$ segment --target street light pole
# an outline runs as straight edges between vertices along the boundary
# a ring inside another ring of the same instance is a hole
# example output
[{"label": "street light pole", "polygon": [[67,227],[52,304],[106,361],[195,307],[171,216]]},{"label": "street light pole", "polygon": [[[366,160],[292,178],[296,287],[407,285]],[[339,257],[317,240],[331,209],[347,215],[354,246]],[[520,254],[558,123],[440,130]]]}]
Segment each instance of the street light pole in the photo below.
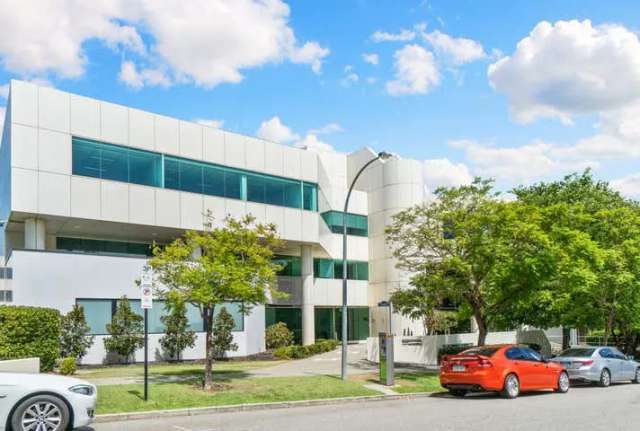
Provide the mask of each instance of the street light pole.
[{"label": "street light pole", "polygon": [[348,331],[347,320],[348,316],[347,297],[348,296],[347,289],[347,223],[346,223],[349,200],[353,189],[358,179],[364,170],[373,163],[378,160],[385,160],[391,157],[391,154],[382,151],[376,157],[365,164],[356,174],[349,188],[346,198],[342,215],[343,231],[343,262],[342,269],[343,273],[342,292],[342,341],[341,364],[341,376],[342,380],[347,380],[347,367]]}]

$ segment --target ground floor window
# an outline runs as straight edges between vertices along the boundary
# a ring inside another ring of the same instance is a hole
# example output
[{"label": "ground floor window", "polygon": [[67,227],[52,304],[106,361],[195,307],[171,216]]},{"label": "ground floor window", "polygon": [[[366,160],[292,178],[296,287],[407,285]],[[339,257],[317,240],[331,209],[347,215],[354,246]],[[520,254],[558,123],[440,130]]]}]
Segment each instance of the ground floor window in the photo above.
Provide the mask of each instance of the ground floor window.
[{"label": "ground floor window", "polygon": [[[342,340],[342,307],[315,307],[315,335],[316,339],[333,339]],[[368,307],[349,307],[347,316],[348,320],[348,340],[353,341],[366,340],[369,336],[369,311]]]},{"label": "ground floor window", "polygon": [[[89,299],[84,298],[75,300],[77,304],[83,307],[85,313],[85,317],[93,335],[108,335],[106,325],[110,323],[113,315],[116,310],[117,304],[120,299]],[[154,300],[153,307],[149,312],[149,333],[164,333],[165,328],[160,318],[167,313],[164,300]],[[240,332],[244,331],[244,315],[242,312],[240,303],[225,303],[216,307],[215,315],[217,315],[223,307],[232,315],[235,323],[234,332]],[[199,309],[191,304],[187,304],[187,317],[189,321],[190,329],[197,332],[204,332],[204,326]],[[131,299],[129,300],[132,310],[141,316],[144,314],[139,300]]]},{"label": "ground floor window", "polygon": [[302,313],[301,308],[297,307],[273,306],[267,306],[265,309],[265,328],[279,322],[283,322],[287,325],[288,329],[292,331],[294,335],[294,344],[302,344]]}]

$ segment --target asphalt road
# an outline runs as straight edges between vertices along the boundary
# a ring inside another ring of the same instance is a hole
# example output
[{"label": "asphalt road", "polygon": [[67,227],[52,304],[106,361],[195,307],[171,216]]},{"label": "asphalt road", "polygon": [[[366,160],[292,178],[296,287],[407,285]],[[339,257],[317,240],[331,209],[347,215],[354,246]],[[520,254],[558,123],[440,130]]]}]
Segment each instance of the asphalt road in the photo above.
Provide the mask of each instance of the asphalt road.
[{"label": "asphalt road", "polygon": [[605,389],[589,386],[573,387],[568,394],[542,393],[525,394],[514,400],[505,400],[490,394],[480,394],[458,399],[442,394],[420,399],[347,404],[336,406],[309,407],[251,412],[226,413],[190,417],[143,420],[95,425],[95,431],[140,431],[144,430],[165,431],[296,431],[304,430],[323,431],[352,431],[479,430],[539,431],[624,430],[638,429],[640,422],[640,385],[620,384]]}]

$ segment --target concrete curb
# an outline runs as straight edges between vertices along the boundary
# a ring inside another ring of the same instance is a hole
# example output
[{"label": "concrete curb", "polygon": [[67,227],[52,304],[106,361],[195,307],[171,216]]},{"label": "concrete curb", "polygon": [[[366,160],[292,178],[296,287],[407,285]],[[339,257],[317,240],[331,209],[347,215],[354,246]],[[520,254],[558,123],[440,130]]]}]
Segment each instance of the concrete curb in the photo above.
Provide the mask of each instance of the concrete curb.
[{"label": "concrete curb", "polygon": [[381,401],[402,400],[407,400],[432,396],[432,392],[390,395],[379,395],[323,399],[279,402],[251,404],[244,404],[224,406],[189,408],[185,409],[163,410],[141,412],[121,413],[97,415],[95,419],[95,423],[104,423],[146,419],[166,417],[174,417],[191,416],[220,413],[282,409],[304,407],[334,405],[348,403],[360,403]]}]

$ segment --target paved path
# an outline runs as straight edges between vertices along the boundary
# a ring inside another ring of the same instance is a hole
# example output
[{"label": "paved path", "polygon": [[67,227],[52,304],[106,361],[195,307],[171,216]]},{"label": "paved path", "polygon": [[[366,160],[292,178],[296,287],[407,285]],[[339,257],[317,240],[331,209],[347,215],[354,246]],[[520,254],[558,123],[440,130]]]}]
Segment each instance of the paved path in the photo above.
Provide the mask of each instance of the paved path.
[{"label": "paved path", "polygon": [[640,385],[624,384],[605,389],[589,386],[572,388],[568,394],[543,393],[524,395],[515,400],[506,400],[485,394],[458,399],[445,395],[409,400],[376,402],[249,412],[227,413],[199,416],[123,422],[95,425],[95,431],[298,431],[302,430],[325,431],[413,431],[417,430],[530,431],[637,430],[640,423]]}]

